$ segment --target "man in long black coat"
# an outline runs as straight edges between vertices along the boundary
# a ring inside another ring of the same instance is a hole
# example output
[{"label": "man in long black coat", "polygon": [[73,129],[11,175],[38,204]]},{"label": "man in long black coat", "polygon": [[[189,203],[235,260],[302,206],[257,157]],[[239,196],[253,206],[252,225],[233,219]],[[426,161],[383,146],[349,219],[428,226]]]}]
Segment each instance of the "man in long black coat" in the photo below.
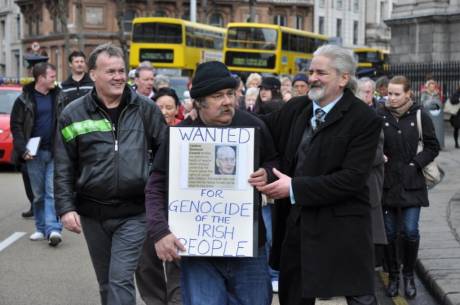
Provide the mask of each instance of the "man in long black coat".
[{"label": "man in long black coat", "polygon": [[258,189],[277,200],[274,218],[274,237],[271,264],[280,268],[279,296],[281,305],[297,305],[314,304],[316,297],[346,296],[349,304],[375,304],[373,272],[373,244],[372,239],[369,194],[366,182],[374,159],[382,123],[373,110],[355,97],[346,87],[356,68],[352,53],[337,46],[327,45],[318,49],[314,54],[309,72],[310,90],[307,97],[294,98],[279,111],[265,118],[274,138],[281,157],[280,171],[274,170],[279,180]]}]

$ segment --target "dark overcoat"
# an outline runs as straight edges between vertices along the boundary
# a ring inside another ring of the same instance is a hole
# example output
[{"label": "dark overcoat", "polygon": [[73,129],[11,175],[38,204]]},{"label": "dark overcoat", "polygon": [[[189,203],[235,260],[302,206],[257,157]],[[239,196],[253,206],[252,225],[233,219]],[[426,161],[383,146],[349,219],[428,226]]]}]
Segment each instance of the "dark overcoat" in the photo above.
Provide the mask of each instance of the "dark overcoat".
[{"label": "dark overcoat", "polygon": [[428,206],[429,204],[426,184],[422,171],[423,167],[432,162],[439,152],[440,148],[431,119],[425,111],[421,111],[421,117],[424,147],[422,152],[417,153],[417,148],[419,140],[419,136],[417,125],[416,113],[420,106],[414,105],[397,120],[388,109],[379,109],[378,114],[384,118],[384,153],[389,160],[385,163],[384,176],[383,201],[383,207],[401,207]]},{"label": "dark overcoat", "polygon": [[[296,153],[305,129],[309,127],[313,109],[311,100],[304,96],[295,98],[290,101],[279,111],[264,118],[272,133],[277,148],[281,157],[281,171],[292,177],[292,187],[295,199],[295,205],[291,205],[289,198],[277,201],[275,205],[273,246],[270,263],[276,268],[286,266],[286,262],[292,265],[291,270],[301,270],[301,293],[303,298],[365,295],[374,293],[374,280],[373,249],[370,212],[369,193],[366,181],[375,157],[382,124],[380,119],[372,109],[353,95],[349,90],[345,90],[344,95],[327,115],[323,124],[314,133],[307,151],[304,164],[300,164],[296,175],[297,158]],[[289,229],[300,225],[300,242],[289,241]]]}]

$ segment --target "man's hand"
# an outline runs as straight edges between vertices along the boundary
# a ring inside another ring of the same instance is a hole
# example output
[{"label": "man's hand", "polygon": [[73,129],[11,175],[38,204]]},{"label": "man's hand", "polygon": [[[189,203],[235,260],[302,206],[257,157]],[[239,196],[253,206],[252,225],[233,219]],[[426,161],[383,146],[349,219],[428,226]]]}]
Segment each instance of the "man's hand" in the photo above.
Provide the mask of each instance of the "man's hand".
[{"label": "man's hand", "polygon": [[23,156],[23,159],[27,161],[30,160],[32,160],[34,158],[30,153],[29,151],[26,151]]},{"label": "man's hand", "polygon": [[266,185],[268,180],[268,176],[265,169],[263,168],[259,168],[258,170],[254,172],[250,175],[250,179],[248,181],[252,186],[257,187],[261,187]]},{"label": "man's hand", "polygon": [[170,233],[155,243],[155,248],[157,255],[162,261],[166,261],[171,262],[174,260],[179,260],[180,256],[178,255],[178,251],[186,251],[185,247],[182,244],[175,236],[174,234]]},{"label": "man's hand", "polygon": [[273,172],[279,179],[276,181],[270,184],[264,186],[258,187],[257,188],[259,191],[263,193],[272,198],[277,199],[285,198],[290,196],[289,192],[291,183],[291,177],[288,176],[279,171],[275,168],[273,168]]},{"label": "man's hand", "polygon": [[81,228],[80,217],[78,213],[74,211],[71,211],[66,213],[61,216],[61,221],[63,225],[66,229],[70,231],[78,234],[81,233]]}]

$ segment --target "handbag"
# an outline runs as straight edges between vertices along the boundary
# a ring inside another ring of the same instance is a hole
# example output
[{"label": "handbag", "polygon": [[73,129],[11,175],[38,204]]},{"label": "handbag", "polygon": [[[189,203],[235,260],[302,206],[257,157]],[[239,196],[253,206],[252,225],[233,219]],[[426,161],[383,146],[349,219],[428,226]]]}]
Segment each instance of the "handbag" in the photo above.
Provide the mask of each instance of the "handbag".
[{"label": "handbag", "polygon": [[[425,178],[425,182],[428,188],[431,188],[438,184],[442,179],[443,174],[442,171],[434,160],[431,162],[422,169],[423,174]],[[417,117],[417,126],[419,135],[419,139],[417,149],[417,154],[423,150],[423,138],[421,118],[421,111],[419,108],[416,115]]]},{"label": "handbag", "polygon": [[460,101],[456,104],[452,104],[450,100],[451,99],[447,99],[447,100],[444,106],[444,113],[446,113],[452,115],[457,115],[459,110],[460,110]]}]

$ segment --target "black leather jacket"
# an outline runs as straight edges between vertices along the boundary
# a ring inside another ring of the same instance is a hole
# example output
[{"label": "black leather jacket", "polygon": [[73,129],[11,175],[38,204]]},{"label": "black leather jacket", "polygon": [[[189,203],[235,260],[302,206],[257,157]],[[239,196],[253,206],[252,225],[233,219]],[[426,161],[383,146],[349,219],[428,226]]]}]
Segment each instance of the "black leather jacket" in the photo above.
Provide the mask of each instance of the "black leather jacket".
[{"label": "black leather jacket", "polygon": [[[22,157],[26,150],[27,143],[31,136],[35,121],[36,107],[36,103],[33,92],[35,86],[35,82],[33,82],[24,86],[22,94],[17,98],[13,106],[10,122],[10,127],[13,137],[14,150],[12,159],[16,164],[23,161]],[[60,92],[59,88],[57,87],[49,91],[53,100],[53,126],[56,127],[56,119],[58,115],[57,105]]]},{"label": "black leather jacket", "polygon": [[72,102],[63,110],[58,122],[58,134],[56,138],[55,177],[54,176],[56,210],[58,215],[62,215],[70,211],[76,211],[85,216],[102,219],[123,217],[138,214],[144,211],[144,189],[149,173],[149,160],[148,145],[154,152],[161,143],[166,126],[162,113],[156,105],[150,100],[137,94],[126,86],[123,103],[127,104],[121,112],[116,130],[109,116],[95,99],[95,91]]}]

